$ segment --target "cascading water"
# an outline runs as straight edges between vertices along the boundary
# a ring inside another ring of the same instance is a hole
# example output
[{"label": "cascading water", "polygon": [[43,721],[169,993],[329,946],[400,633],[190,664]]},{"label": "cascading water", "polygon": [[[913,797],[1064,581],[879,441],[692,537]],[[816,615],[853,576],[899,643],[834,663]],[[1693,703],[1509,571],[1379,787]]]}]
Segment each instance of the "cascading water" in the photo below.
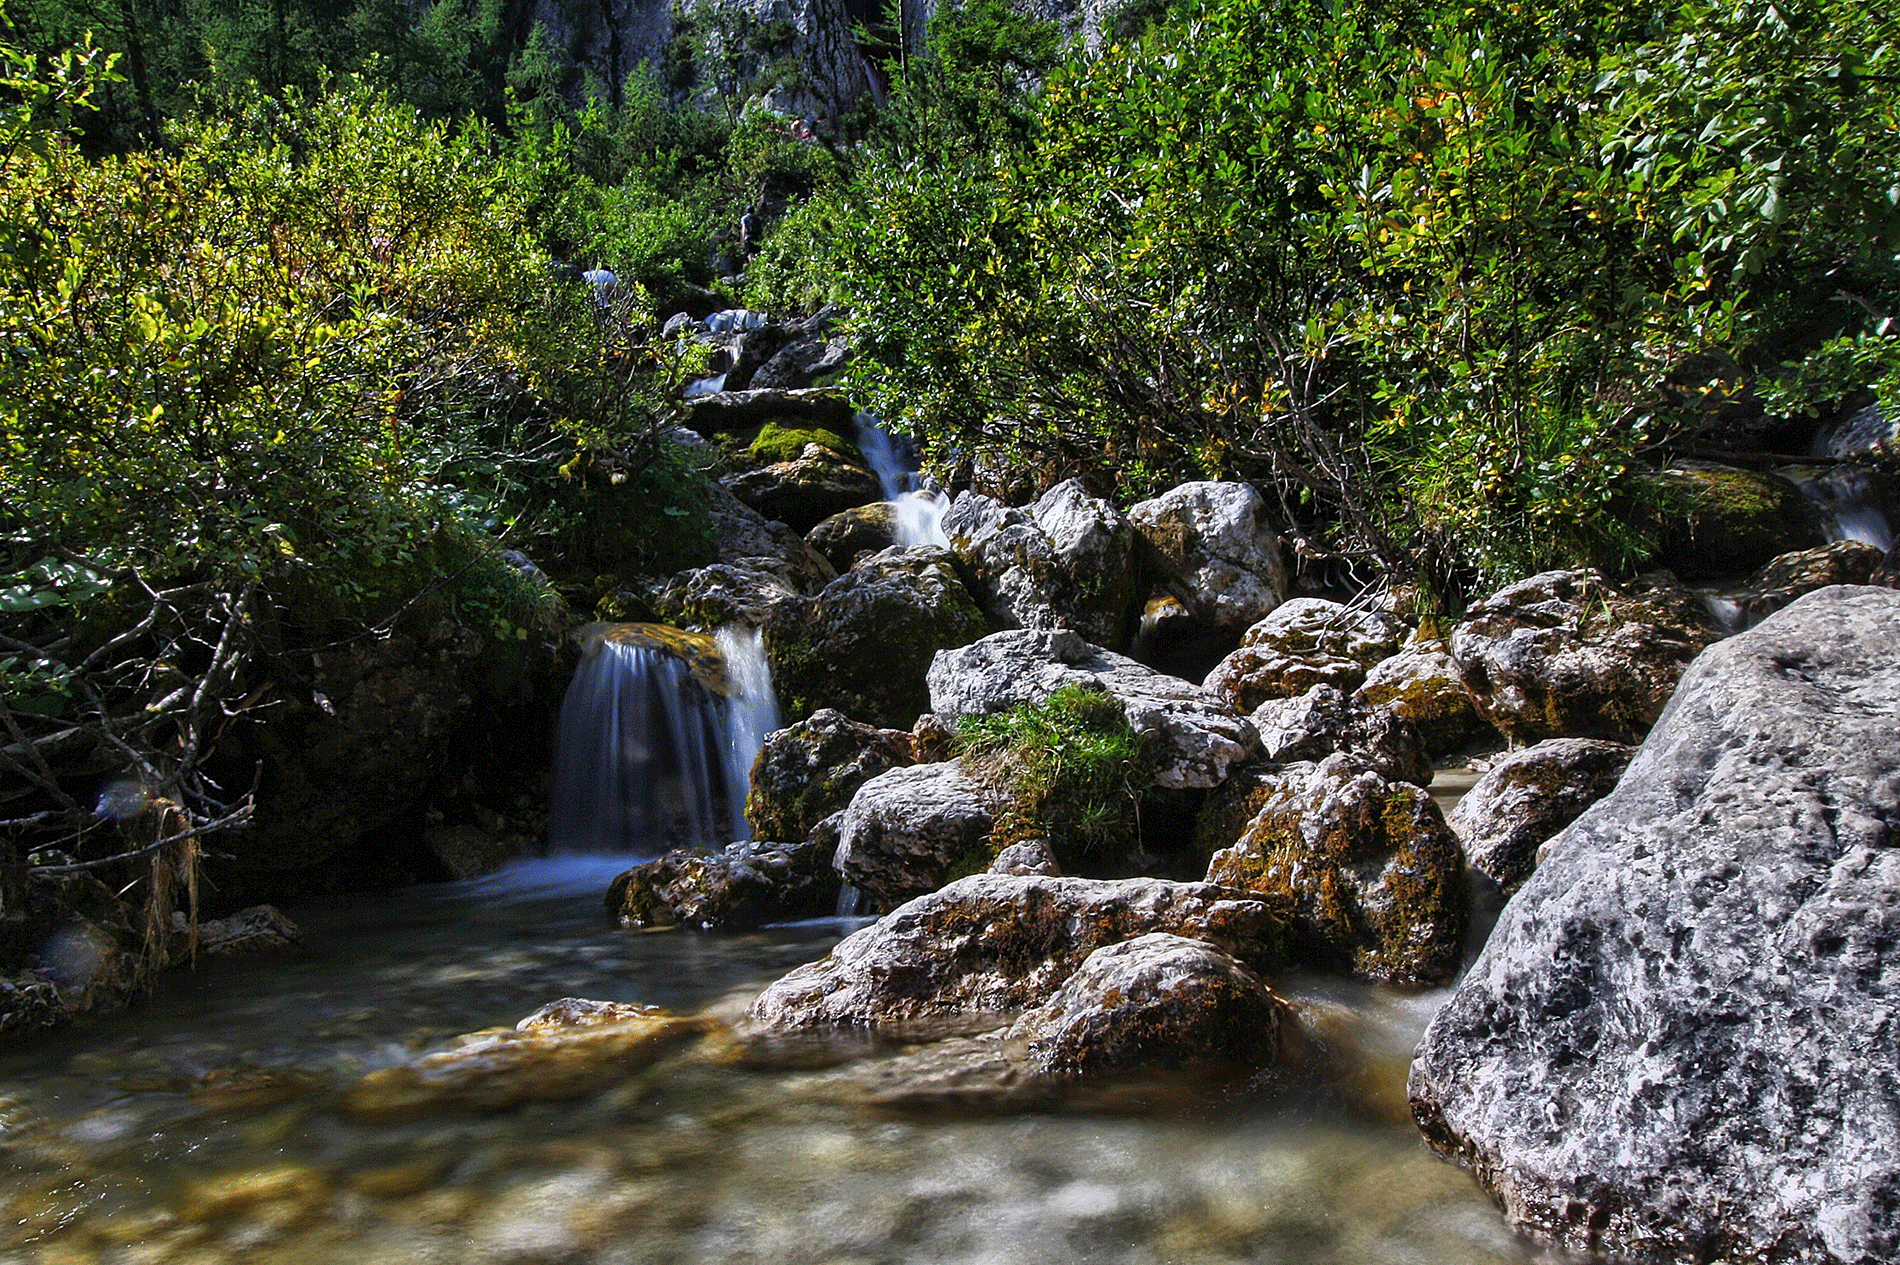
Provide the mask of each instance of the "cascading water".
[{"label": "cascading water", "polygon": [[[1875,480],[1867,470],[1842,465],[1797,481],[1804,495],[1817,507],[1830,540],[1856,540],[1887,551],[1894,546],[1893,526],[1878,504]],[[1878,407],[1870,407],[1821,427],[1812,442],[1811,453],[1818,457],[1842,458],[1870,450],[1880,443],[1894,441],[1896,428],[1886,420]]]},{"label": "cascading water", "polygon": [[584,656],[563,702],[557,737],[550,837],[553,851],[653,856],[676,846],[721,844],[749,837],[743,811],[751,764],[766,733],[776,726],[776,710],[759,634],[725,630],[715,639],[655,624],[595,625],[586,630]]},{"label": "cascading water", "polygon": [[857,413],[854,418],[858,446],[880,481],[885,497],[895,508],[895,540],[899,546],[932,545],[948,549],[949,544],[942,527],[943,515],[949,499],[939,490],[919,478],[914,463],[870,413]]}]

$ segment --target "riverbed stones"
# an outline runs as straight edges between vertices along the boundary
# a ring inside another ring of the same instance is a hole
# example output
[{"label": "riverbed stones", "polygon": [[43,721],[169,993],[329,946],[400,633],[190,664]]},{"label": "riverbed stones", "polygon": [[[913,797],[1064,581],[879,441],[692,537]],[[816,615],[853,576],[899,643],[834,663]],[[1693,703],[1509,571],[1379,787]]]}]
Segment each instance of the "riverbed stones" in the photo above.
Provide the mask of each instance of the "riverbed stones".
[{"label": "riverbed stones", "polygon": [[1156,931],[1093,951],[1044,1004],[1026,1013],[1014,1024],[1009,1035],[1028,1040],[1030,1066],[1041,1075],[1073,1078],[1148,1067],[1214,1062],[1255,1068],[1291,1059],[1297,1048],[1297,1022],[1290,1007],[1254,973],[1210,943]]},{"label": "riverbed stones", "polygon": [[1507,894],[1516,891],[1535,869],[1539,847],[1612,790],[1635,752],[1629,745],[1592,739],[1551,739],[1500,757],[1466,793],[1446,821],[1458,837],[1471,867],[1493,878]]},{"label": "riverbed stones", "polygon": [[995,714],[1025,703],[1040,704],[1066,684],[1104,690],[1122,704],[1128,723],[1139,733],[1154,734],[1152,752],[1158,762],[1157,785],[1172,789],[1213,787],[1225,778],[1230,766],[1258,757],[1262,750],[1252,725],[1225,702],[1199,687],[1089,643],[1073,631],[1010,630],[936,656],[927,675],[931,708],[943,722],[954,725],[961,716]]},{"label": "riverbed stones", "polygon": [[1297,697],[1317,684],[1328,684],[1348,692],[1358,689],[1373,665],[1397,652],[1408,630],[1378,610],[1352,608],[1321,598],[1296,598],[1283,603],[1247,630],[1240,646],[1209,673],[1202,685],[1247,713],[1272,699]]},{"label": "riverbed stones", "polygon": [[1433,1147],[1471,1167],[1518,1226],[1577,1249],[1692,1260],[1870,1262],[1900,1259],[1900,1062],[1895,1061],[1895,1014],[1900,1011],[1900,838],[1900,666],[1900,593],[1866,587],[1823,588],[1705,654],[1687,671],[1673,700],[1615,789],[1545,847],[1546,860],[1507,906],[1488,944],[1424,1035],[1409,1081],[1414,1114]]},{"label": "riverbed stones", "polygon": [[1316,764],[1288,766],[1267,792],[1266,801],[1237,842],[1213,855],[1207,881],[1266,900],[1289,920],[1289,951],[1295,959],[1324,969],[1348,970],[1360,978],[1400,984],[1438,984],[1450,979],[1458,967],[1468,913],[1468,891],[1460,847],[1430,796],[1416,785],[1390,781],[1376,773],[1362,757],[1340,752]]},{"label": "riverbed stones", "polygon": [[841,882],[832,866],[835,839],[789,843],[738,842],[721,849],[677,849],[616,876],[606,896],[607,911],[621,926],[639,928],[676,925],[703,929],[756,927],[768,922],[830,914],[835,910]]},{"label": "riverbed stones", "polygon": [[1132,505],[1127,515],[1144,541],[1147,559],[1159,576],[1163,587],[1195,621],[1238,632],[1253,625],[1286,600],[1288,584],[1279,536],[1270,523],[1264,501],[1250,484],[1235,482],[1200,481],[1181,484],[1161,496]]},{"label": "riverbed stones", "polygon": [[1496,743],[1500,736],[1479,713],[1464,683],[1447,639],[1416,634],[1394,655],[1380,661],[1369,670],[1358,694],[1369,702],[1386,708],[1416,726],[1430,756],[1441,757],[1487,738]]},{"label": "riverbed stones", "polygon": [[343,1109],[357,1121],[390,1121],[446,1110],[498,1110],[532,1101],[556,1101],[582,1096],[616,1082],[708,1029],[705,1021],[675,1015],[657,1007],[569,998],[546,1005],[511,1028],[469,1034],[454,1047],[367,1074],[344,1094]]},{"label": "riverbed stones", "polygon": [[803,840],[822,819],[847,807],[860,785],[889,769],[912,764],[912,736],[909,732],[859,724],[834,709],[821,709],[802,721],[767,735],[752,768],[746,816],[755,839]]},{"label": "riverbed stones", "polygon": [[1504,588],[1478,604],[1452,632],[1452,653],[1480,713],[1515,743],[1531,743],[1554,737],[1594,737],[1623,742],[1639,741],[1661,713],[1688,662],[1722,635],[1698,597],[1672,582],[1654,580],[1621,589],[1591,570],[1545,572]]},{"label": "riverbed stones", "polygon": [[984,791],[954,762],[891,769],[865,782],[854,795],[841,820],[835,866],[843,880],[859,890],[875,912],[889,911],[908,899],[940,888],[953,874],[983,870],[995,859],[989,840],[994,821],[992,807]]},{"label": "riverbed stones", "polygon": [[1249,718],[1260,737],[1268,759],[1278,763],[1317,762],[1337,752],[1351,752],[1361,757],[1383,778],[1426,786],[1433,778],[1433,769],[1422,739],[1413,724],[1391,711],[1322,682],[1297,698],[1269,700],[1256,708]]},{"label": "riverbed stones", "polygon": [[945,550],[922,546],[882,551],[835,579],[818,596],[776,606],[764,628],[766,652],[778,696],[788,716],[804,716],[826,706],[878,726],[906,728],[930,705],[925,674],[938,650],[966,645],[982,636],[987,626]]},{"label": "riverbed stones", "polygon": [[1786,553],[1773,559],[1749,578],[1741,601],[1748,623],[1756,623],[1811,591],[1836,584],[1869,584],[1884,556],[1879,548],[1857,540],[1843,540],[1815,549]]},{"label": "riverbed stones", "polygon": [[1110,502],[1089,496],[1078,479],[1053,486],[1026,509],[1012,508],[978,493],[962,492],[945,511],[941,526],[967,575],[978,602],[997,627],[1041,630],[1072,629],[1093,643],[1113,647],[1125,644],[1133,632],[1137,605],[1134,527]]},{"label": "riverbed stones", "polygon": [[[295,952],[303,948],[303,934],[294,922],[273,906],[266,904],[246,908],[223,918],[201,920],[196,927],[196,954],[208,958],[230,958]],[[171,916],[169,955],[173,961],[184,961],[191,952],[191,928],[185,912],[175,910]]]},{"label": "riverbed stones", "polygon": [[1154,879],[1106,880],[982,874],[964,878],[908,903],[838,944],[825,959],[802,966],[767,988],[754,1004],[753,1015],[771,1028],[887,1024],[940,1016],[983,1014],[1008,1015],[1045,1002],[1096,949],[1158,931],[1211,943],[1255,971],[1269,971],[1279,964],[1281,924],[1267,905],[1211,886]]},{"label": "riverbed stones", "polygon": [[59,990],[52,980],[36,972],[28,971],[0,978],[0,1040],[25,1038],[51,1031],[70,1021],[71,1014],[61,1002]]}]

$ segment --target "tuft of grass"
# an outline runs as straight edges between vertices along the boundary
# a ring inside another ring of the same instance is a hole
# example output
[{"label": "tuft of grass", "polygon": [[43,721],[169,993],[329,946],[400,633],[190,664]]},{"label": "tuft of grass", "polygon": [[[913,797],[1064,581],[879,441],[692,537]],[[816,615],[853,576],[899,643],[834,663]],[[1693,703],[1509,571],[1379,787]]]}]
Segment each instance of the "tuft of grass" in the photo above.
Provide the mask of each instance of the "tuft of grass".
[{"label": "tuft of grass", "polygon": [[958,754],[973,776],[999,790],[1005,802],[993,838],[998,847],[1033,837],[1047,840],[1064,868],[1085,868],[1092,862],[1110,861],[1131,849],[1138,839],[1140,797],[1154,784],[1156,768],[1142,736],[1129,725],[1120,703],[1104,691],[1071,684],[1056,691],[1042,704],[1025,704],[997,715],[964,717],[959,725]]}]

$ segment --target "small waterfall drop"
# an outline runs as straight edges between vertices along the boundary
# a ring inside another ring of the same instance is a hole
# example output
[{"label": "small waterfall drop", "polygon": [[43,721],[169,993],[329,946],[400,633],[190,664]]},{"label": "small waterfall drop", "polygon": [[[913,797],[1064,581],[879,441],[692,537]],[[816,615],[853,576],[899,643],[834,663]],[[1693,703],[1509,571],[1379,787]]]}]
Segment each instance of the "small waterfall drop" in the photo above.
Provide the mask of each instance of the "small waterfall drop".
[{"label": "small waterfall drop", "polygon": [[[1880,506],[1875,480],[1868,471],[1846,464],[1796,480],[1803,494],[1816,506],[1830,541],[1856,540],[1887,551],[1894,546],[1894,528]],[[1817,457],[1845,458],[1873,449],[1876,445],[1894,442],[1900,433],[1874,405],[1826,424],[1816,434],[1810,450]]]},{"label": "small waterfall drop", "polygon": [[726,632],[716,639],[657,624],[593,625],[584,631],[584,655],[565,696],[558,724],[550,831],[551,850],[651,857],[677,846],[720,845],[749,837],[743,811],[751,765],[766,732],[776,725],[776,709],[760,640],[756,631]]},{"label": "small waterfall drop", "polygon": [[900,546],[932,545],[947,549],[950,545],[942,527],[943,514],[949,503],[944,493],[918,477],[914,461],[882,427],[877,418],[867,412],[854,415],[855,440],[878,478],[886,498],[896,509],[895,541]]}]

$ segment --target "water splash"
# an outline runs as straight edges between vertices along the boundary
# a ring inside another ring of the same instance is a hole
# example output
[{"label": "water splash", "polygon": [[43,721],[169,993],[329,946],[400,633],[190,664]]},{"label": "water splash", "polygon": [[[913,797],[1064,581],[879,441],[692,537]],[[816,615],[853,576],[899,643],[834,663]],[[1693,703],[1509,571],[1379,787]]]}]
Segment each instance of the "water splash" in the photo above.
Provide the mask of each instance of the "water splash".
[{"label": "water splash", "polygon": [[918,475],[913,455],[884,430],[875,415],[860,412],[854,415],[855,440],[880,482],[886,500],[894,506],[896,544],[906,547],[926,544],[948,549],[949,543],[941,524],[949,502],[943,492]]},{"label": "water splash", "polygon": [[752,760],[777,714],[756,633],[728,638],[729,653],[714,639],[658,625],[595,625],[586,633],[586,650],[564,700],[557,735],[550,838],[554,851],[651,857],[674,847],[720,844],[749,837],[743,811]]}]

